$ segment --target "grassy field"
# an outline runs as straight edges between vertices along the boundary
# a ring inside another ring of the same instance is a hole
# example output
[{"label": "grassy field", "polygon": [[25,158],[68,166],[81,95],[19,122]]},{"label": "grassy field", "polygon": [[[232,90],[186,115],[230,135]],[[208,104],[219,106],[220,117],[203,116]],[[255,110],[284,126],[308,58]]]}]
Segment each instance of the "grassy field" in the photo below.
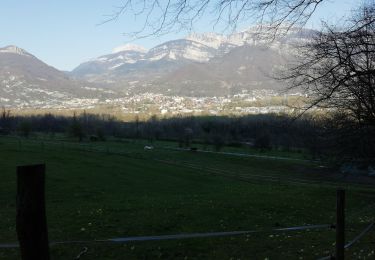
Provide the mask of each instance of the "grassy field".
[{"label": "grassy field", "polygon": [[[104,239],[118,237],[243,230],[256,230],[312,224],[334,224],[336,186],[344,186],[347,190],[348,241],[354,237],[372,220],[375,213],[375,191],[371,186],[347,183],[336,174],[316,163],[295,159],[291,154],[286,155],[290,160],[270,158],[247,157],[223,154],[182,151],[174,149],[177,144],[155,143],[155,150],[143,151],[144,141],[122,140],[81,144],[55,138],[51,140],[28,140],[1,137],[0,144],[1,181],[0,186],[0,243],[16,242],[15,219],[16,165],[45,162],[47,166],[47,180],[46,184],[49,236],[51,241]],[[275,233],[271,232],[229,237],[189,239],[169,241],[135,242],[123,244],[95,243],[51,246],[52,259],[74,259],[85,246],[89,251],[80,259],[289,259],[315,259],[330,253],[333,247],[335,233],[331,230],[311,230]],[[347,252],[350,257],[364,259],[373,253],[375,235],[373,231]],[[0,249],[0,259],[19,259],[18,249]]]}]

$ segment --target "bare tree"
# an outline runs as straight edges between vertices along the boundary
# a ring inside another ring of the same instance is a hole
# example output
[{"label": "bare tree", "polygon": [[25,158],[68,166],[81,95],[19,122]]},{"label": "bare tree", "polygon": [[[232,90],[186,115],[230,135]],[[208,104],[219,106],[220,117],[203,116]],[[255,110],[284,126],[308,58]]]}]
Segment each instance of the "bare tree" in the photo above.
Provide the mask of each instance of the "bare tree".
[{"label": "bare tree", "polygon": [[328,115],[328,121],[324,122],[324,130],[322,136],[329,147],[327,147],[338,160],[364,160],[374,164],[375,152],[375,49],[375,2],[372,1],[362,5],[341,28],[325,24],[323,31],[316,34],[312,41],[301,47],[296,58],[296,62],[289,67],[279,79],[289,81],[291,89],[300,89],[309,94],[311,102],[305,109],[307,110],[316,107],[333,112]]},{"label": "bare tree", "polygon": [[374,4],[368,4],[361,7],[351,19],[347,21],[347,25],[342,28],[333,27],[326,24],[323,31],[318,33],[312,41],[299,49],[299,56],[296,63],[292,64],[280,79],[289,81],[291,88],[301,88],[312,97],[312,103],[308,108],[317,106],[331,109],[342,113],[346,113],[361,124],[375,125],[375,8]]},{"label": "bare tree", "polygon": [[0,113],[0,132],[3,134],[9,134],[11,126],[10,124],[11,124],[10,120],[11,118],[11,114],[10,110],[6,110],[5,107],[3,107],[1,112]]},{"label": "bare tree", "polygon": [[159,0],[123,0],[120,6],[116,7],[113,13],[109,15],[103,23],[116,20],[123,15],[131,15],[140,20],[144,21],[143,25],[137,30],[132,32],[131,36],[139,38],[150,36],[159,36],[170,32],[184,30],[192,30],[195,24],[204,17],[208,15],[212,16],[212,26],[224,25],[225,29],[235,30],[238,25],[242,22],[256,22],[259,24],[266,24],[268,29],[271,29],[273,33],[277,33],[282,25],[286,25],[284,32],[297,25],[302,26],[306,23],[320,4],[328,0],[167,0],[163,1]]},{"label": "bare tree", "polygon": [[74,137],[78,138],[78,140],[80,143],[83,139],[85,135],[82,124],[77,116],[75,112],[74,113],[71,124],[69,127],[68,131],[71,136]]}]

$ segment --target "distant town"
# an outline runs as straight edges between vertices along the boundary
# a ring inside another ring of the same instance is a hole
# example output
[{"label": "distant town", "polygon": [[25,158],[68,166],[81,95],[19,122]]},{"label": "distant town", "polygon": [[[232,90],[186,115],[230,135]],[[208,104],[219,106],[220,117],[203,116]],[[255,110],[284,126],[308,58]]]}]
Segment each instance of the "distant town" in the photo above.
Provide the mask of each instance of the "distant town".
[{"label": "distant town", "polygon": [[75,98],[62,100],[58,103],[53,100],[29,104],[31,103],[18,104],[17,108],[27,109],[28,108],[46,110],[92,110],[115,111],[122,114],[129,115],[133,114],[170,116],[177,115],[215,115],[236,114],[240,115],[251,114],[284,113],[293,113],[296,105],[302,103],[306,100],[307,96],[301,93],[283,94],[283,95],[272,90],[255,90],[249,93],[245,91],[241,94],[219,97],[199,97],[171,96],[160,94],[150,93],[146,93],[131,95],[127,94],[119,98],[110,98],[101,100],[97,98]]}]

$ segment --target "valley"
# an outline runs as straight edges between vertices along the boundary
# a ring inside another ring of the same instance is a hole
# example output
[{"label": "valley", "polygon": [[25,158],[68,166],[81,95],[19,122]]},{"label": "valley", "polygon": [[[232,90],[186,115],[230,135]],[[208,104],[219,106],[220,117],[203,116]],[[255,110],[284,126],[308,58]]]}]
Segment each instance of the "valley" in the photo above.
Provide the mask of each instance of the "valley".
[{"label": "valley", "polygon": [[[299,90],[286,91],[286,84],[273,78],[279,70],[287,66],[287,61],[293,57],[294,47],[310,38],[314,31],[303,29],[296,29],[289,32],[284,36],[271,41],[266,35],[260,34],[254,26],[245,31],[228,35],[221,35],[212,33],[200,34],[192,34],[183,39],[178,39],[161,44],[149,50],[133,44],[127,44],[114,49],[113,53],[95,58],[78,66],[70,72],[62,72],[46,64],[28,52],[16,46],[8,46],[0,49],[0,106],[9,109],[32,109],[51,110],[100,109],[118,111],[126,115],[139,114],[148,114],[173,115],[182,114],[197,115],[275,113],[292,113],[297,104],[302,105],[307,98]],[[293,105],[287,100],[294,100]]]}]

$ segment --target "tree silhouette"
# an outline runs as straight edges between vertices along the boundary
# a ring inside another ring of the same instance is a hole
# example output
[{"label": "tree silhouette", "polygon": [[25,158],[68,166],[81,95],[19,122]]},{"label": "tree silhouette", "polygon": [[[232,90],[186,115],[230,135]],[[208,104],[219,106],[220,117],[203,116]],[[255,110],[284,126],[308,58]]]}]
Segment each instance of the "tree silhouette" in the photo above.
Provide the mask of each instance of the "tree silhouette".
[{"label": "tree silhouette", "polygon": [[79,143],[80,142],[82,141],[84,137],[84,133],[82,124],[81,123],[78,119],[75,113],[74,114],[71,124],[69,128],[69,132],[71,136],[78,138]]},{"label": "tree silhouette", "polygon": [[375,9],[374,4],[362,6],[352,18],[347,21],[347,25],[343,28],[338,28],[326,25],[323,31],[318,33],[311,42],[301,47],[296,63],[291,65],[280,79],[289,81],[291,88],[297,89],[301,88],[312,97],[312,102],[307,109],[317,106],[345,113],[350,117],[362,124],[375,126]]}]

